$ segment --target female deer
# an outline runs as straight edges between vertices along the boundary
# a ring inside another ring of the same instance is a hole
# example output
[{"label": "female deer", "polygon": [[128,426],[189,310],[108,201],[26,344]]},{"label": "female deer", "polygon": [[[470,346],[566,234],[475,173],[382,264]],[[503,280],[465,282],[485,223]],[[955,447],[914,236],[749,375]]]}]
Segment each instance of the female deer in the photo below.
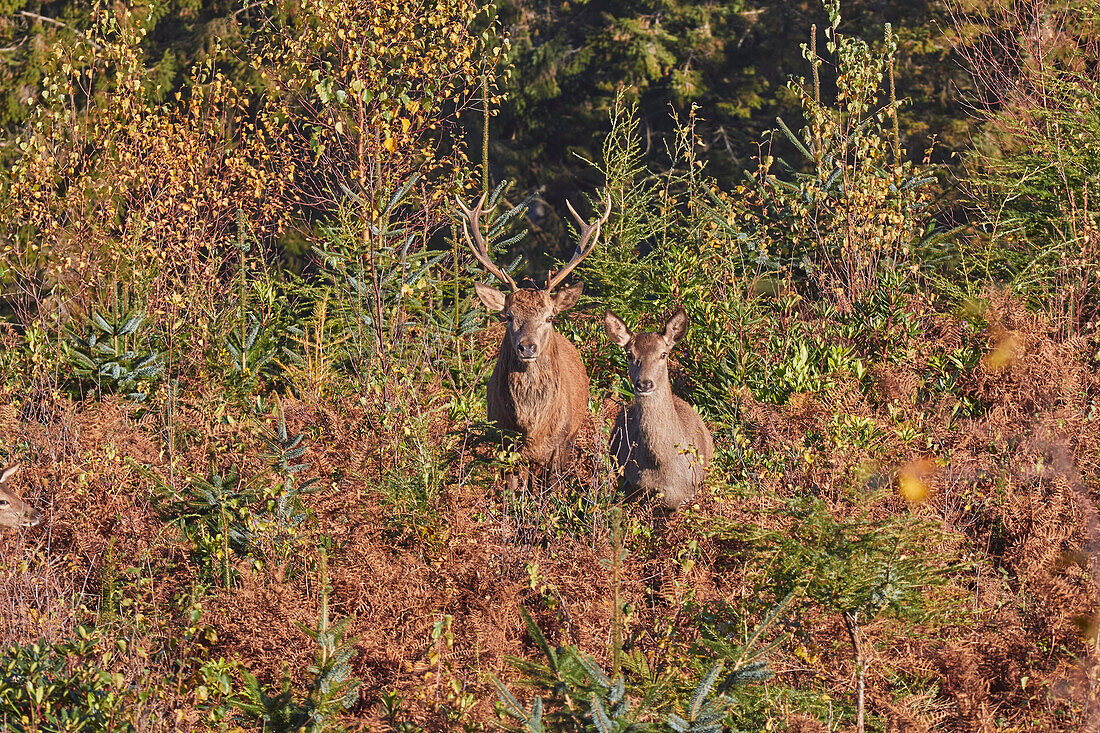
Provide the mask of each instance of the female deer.
[{"label": "female deer", "polygon": [[8,490],[7,481],[19,468],[18,463],[4,469],[0,474],[0,528],[13,528],[23,526],[35,526],[41,521],[41,514],[37,511],[24,503]]},{"label": "female deer", "polygon": [[634,334],[620,318],[610,311],[605,314],[605,329],[611,341],[623,347],[627,355],[630,380],[635,389],[635,399],[618,413],[611,438],[611,451],[630,486],[636,490],[660,494],[666,507],[675,511],[693,498],[713,457],[712,436],[693,406],[672,394],[668,372],[667,353],[687,334],[688,318],[682,307],[666,323],[663,332]]}]

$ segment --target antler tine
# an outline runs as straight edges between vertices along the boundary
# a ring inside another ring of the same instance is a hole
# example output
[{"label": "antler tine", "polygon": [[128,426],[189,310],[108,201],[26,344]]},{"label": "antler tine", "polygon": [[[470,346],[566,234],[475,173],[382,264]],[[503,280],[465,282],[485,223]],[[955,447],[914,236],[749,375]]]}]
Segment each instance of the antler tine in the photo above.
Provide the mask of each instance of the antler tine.
[{"label": "antler tine", "polygon": [[551,291],[586,257],[590,254],[598,242],[601,225],[608,220],[612,206],[611,197],[608,193],[606,207],[604,213],[595,222],[588,224],[579,216],[568,200],[566,201],[567,207],[578,223],[580,237],[570,260],[556,275],[548,277],[547,290]]},{"label": "antler tine", "polygon": [[[494,264],[490,259],[487,245],[481,234],[480,227],[480,219],[483,214],[483,207],[488,193],[483,193],[473,210],[469,209],[457,194],[456,201],[465,218],[462,223],[464,236],[475,258],[492,274],[502,281],[508,284],[513,291],[519,288],[511,276],[502,268]],[[471,227],[474,233],[472,239],[470,231]]]}]

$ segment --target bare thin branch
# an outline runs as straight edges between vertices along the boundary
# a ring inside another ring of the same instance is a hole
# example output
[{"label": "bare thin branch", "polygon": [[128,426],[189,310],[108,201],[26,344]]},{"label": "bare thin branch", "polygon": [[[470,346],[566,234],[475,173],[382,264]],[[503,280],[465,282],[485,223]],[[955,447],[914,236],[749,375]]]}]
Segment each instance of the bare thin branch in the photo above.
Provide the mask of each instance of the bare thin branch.
[{"label": "bare thin branch", "polygon": [[[16,12],[25,17],[45,23],[51,24],[63,28],[67,29],[79,34],[81,32],[66,23],[57,19],[42,15],[26,10],[20,10]],[[100,46],[89,38],[88,40],[94,49],[98,51]]]},{"label": "bare thin branch", "polygon": [[64,28],[69,28],[68,24],[56,19],[45,16],[24,10],[17,11],[20,15]]}]

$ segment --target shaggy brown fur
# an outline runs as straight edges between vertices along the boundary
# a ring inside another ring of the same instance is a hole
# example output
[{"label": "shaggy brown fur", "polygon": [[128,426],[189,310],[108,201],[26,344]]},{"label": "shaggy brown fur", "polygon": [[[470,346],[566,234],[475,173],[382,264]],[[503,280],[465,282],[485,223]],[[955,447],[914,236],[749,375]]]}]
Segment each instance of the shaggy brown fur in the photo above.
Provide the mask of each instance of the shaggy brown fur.
[{"label": "shaggy brown fur", "polygon": [[8,480],[18,469],[18,464],[5,468],[0,477],[0,528],[7,527],[34,526],[39,523],[41,516],[39,512],[26,504],[13,494],[6,491]]},{"label": "shaggy brown fur", "polygon": [[497,363],[488,384],[488,417],[502,428],[523,433],[525,440],[522,455],[532,463],[560,468],[567,459],[573,443],[585,421],[589,391],[589,379],[577,349],[564,337],[553,330],[552,317],[574,305],[583,288],[579,283],[554,295],[544,290],[522,289],[496,299],[500,292],[482,286],[477,290],[488,308],[501,311],[509,326],[499,349]]}]

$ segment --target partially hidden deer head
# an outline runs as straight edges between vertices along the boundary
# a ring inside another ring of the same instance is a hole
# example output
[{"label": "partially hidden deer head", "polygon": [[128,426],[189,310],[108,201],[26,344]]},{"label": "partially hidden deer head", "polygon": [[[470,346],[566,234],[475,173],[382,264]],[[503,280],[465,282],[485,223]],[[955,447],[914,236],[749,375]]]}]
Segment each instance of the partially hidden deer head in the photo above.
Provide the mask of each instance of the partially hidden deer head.
[{"label": "partially hidden deer head", "polygon": [[8,483],[11,476],[18,471],[19,465],[15,464],[4,469],[0,474],[0,528],[12,528],[24,526],[36,526],[41,520],[41,514],[35,509],[24,503],[11,492]]}]

